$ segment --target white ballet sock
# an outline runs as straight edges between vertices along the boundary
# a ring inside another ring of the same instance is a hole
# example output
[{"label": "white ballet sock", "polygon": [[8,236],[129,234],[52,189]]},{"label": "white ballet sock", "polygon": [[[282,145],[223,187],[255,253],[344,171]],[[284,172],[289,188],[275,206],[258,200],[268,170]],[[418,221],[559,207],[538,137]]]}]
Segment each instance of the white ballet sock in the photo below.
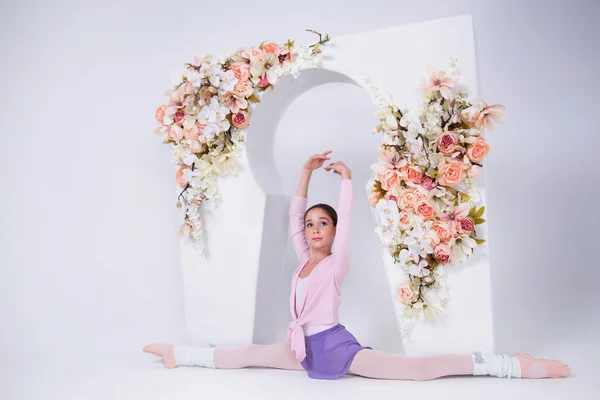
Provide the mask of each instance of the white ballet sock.
[{"label": "white ballet sock", "polygon": [[216,368],[214,364],[214,353],[215,349],[214,347],[206,348],[187,346],[174,346],[174,357],[178,366],[197,366],[209,368]]},{"label": "white ballet sock", "polygon": [[519,359],[516,357],[511,357],[507,355],[483,354],[480,352],[475,352],[472,354],[474,369],[474,375],[491,375],[503,378],[521,378],[521,367]]}]

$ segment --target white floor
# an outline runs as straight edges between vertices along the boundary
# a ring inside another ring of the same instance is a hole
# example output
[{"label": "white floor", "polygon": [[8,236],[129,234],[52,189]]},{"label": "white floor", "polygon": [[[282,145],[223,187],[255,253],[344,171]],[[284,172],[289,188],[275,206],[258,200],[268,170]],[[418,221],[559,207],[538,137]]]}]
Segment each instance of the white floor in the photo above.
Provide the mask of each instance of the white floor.
[{"label": "white floor", "polygon": [[570,363],[575,375],[567,379],[549,380],[507,380],[489,377],[454,377],[425,382],[371,380],[359,377],[348,377],[335,381],[322,381],[309,379],[304,372],[298,372],[262,369],[248,369],[231,371],[190,368],[164,369],[161,362],[149,354],[134,355],[130,362],[72,364],[66,366],[64,362],[30,363],[15,362],[11,365],[3,365],[0,386],[0,400],[41,399],[45,400],[90,399],[112,399],[143,400],[165,399],[169,400],[188,399],[362,399],[408,399],[412,400],[433,399],[503,399],[524,399],[531,400],[544,399],[583,400],[600,398],[598,380],[588,365],[597,364],[598,360],[586,360],[585,354]]}]

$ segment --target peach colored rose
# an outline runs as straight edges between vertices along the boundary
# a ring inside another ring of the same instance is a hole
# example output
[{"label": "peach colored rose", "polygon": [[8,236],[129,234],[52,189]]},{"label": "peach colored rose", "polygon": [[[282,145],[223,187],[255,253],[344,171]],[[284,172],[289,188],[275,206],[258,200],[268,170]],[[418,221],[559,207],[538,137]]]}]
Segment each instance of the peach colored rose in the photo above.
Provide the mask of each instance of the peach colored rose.
[{"label": "peach colored rose", "polygon": [[202,145],[200,141],[196,139],[189,139],[191,140],[186,140],[185,143],[194,153],[200,153],[202,150]]},{"label": "peach colored rose", "polygon": [[456,230],[458,234],[463,235],[471,235],[475,228],[475,223],[473,218],[469,216],[468,216],[464,218],[457,219],[456,224]]},{"label": "peach colored rose", "polygon": [[467,155],[469,159],[473,162],[478,162],[482,160],[487,154],[489,150],[489,145],[483,137],[479,136],[474,143],[469,146],[467,150]]},{"label": "peach colored rose", "polygon": [[431,247],[434,248],[438,245],[441,241],[435,230],[430,230],[426,231],[425,238],[429,240],[428,241]]},{"label": "peach colored rose", "polygon": [[401,228],[402,227],[406,227],[410,226],[409,215],[406,211],[400,211],[399,216],[399,220]]},{"label": "peach colored rose", "polygon": [[274,42],[269,42],[267,43],[263,43],[262,48],[264,52],[268,53],[272,53],[277,55],[280,51],[280,48],[278,44]]},{"label": "peach colored rose", "polygon": [[240,82],[235,85],[234,90],[234,94],[239,97],[246,98],[252,95],[253,93],[253,87],[251,82],[249,81]]},{"label": "peach colored rose", "polygon": [[467,169],[467,175],[470,179],[474,179],[478,177],[480,173],[481,168],[480,167],[476,165],[473,165]]},{"label": "peach colored rose", "polygon": [[184,133],[183,136],[187,139],[197,139],[199,135],[199,127],[197,123],[197,121],[192,127],[188,129],[184,129]]},{"label": "peach colored rose", "polygon": [[384,175],[380,175],[380,181],[383,189],[387,191],[389,191],[398,184],[399,179],[399,175],[396,170],[388,170]]},{"label": "peach colored rose", "polygon": [[453,238],[453,234],[449,224],[443,221],[438,220],[434,222],[431,228],[433,230],[436,232],[438,237],[442,243],[447,243]]},{"label": "peach colored rose", "polygon": [[458,137],[454,131],[444,132],[438,139],[437,142],[438,148],[442,154],[447,156],[452,154],[455,150],[455,145],[458,144]]},{"label": "peach colored rose", "polygon": [[404,304],[410,304],[416,297],[416,295],[412,289],[410,279],[397,285],[396,291],[397,299]]},{"label": "peach colored rose", "polygon": [[161,105],[156,111],[155,116],[157,122],[161,124],[163,124],[163,120],[165,113],[166,107],[165,105]]},{"label": "peach colored rose", "polygon": [[441,263],[443,264],[447,264],[451,262],[452,260],[452,251],[450,247],[446,244],[440,244],[434,248],[433,256],[436,259]]},{"label": "peach colored rose", "polygon": [[463,180],[464,176],[464,172],[463,167],[461,163],[457,161],[453,161],[442,166],[439,171],[439,178],[438,180],[441,185],[453,187]]},{"label": "peach colored rose", "polygon": [[421,199],[423,200],[419,200],[416,204],[415,209],[416,214],[423,216],[425,220],[428,220],[433,219],[434,215],[435,215],[435,211],[431,203],[426,199]]},{"label": "peach colored rose", "polygon": [[423,176],[422,172],[419,168],[415,167],[409,167],[407,170],[407,181],[419,184],[421,183]]},{"label": "peach colored rose", "polygon": [[418,202],[420,200],[427,199],[428,198],[428,194],[422,190],[418,187],[413,190],[412,191],[413,195],[414,193]]},{"label": "peach colored rose", "polygon": [[407,191],[403,193],[398,201],[399,207],[402,210],[413,211],[416,204],[417,200],[416,196],[412,193]]},{"label": "peach colored rose", "polygon": [[183,167],[182,165],[176,173],[176,180],[179,185],[183,187],[184,186],[186,186],[188,182],[184,177],[184,171],[189,168],[188,166],[184,165]]},{"label": "peach colored rose", "polygon": [[382,196],[381,192],[371,190],[369,194],[369,202],[373,207],[376,206],[379,201],[383,196]]},{"label": "peach colored rose", "polygon": [[232,124],[237,128],[241,129],[247,127],[249,123],[249,113],[243,110],[240,110],[240,111],[234,114],[232,118]]},{"label": "peach colored rose", "polygon": [[238,80],[240,82],[244,82],[249,80],[250,76],[250,70],[249,65],[243,62],[236,62],[231,65],[231,69],[235,76]]}]

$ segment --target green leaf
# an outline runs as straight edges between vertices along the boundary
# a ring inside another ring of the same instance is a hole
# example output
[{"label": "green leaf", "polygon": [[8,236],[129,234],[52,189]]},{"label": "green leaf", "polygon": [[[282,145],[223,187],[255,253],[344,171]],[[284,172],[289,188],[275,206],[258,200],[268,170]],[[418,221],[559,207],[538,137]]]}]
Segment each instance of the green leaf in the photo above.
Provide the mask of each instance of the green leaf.
[{"label": "green leaf", "polygon": [[485,206],[481,206],[473,216],[475,218],[481,217],[481,215],[483,215],[485,208]]},{"label": "green leaf", "polygon": [[475,240],[477,244],[481,244],[483,243],[487,241],[484,239],[480,239],[476,238],[473,240]]},{"label": "green leaf", "polygon": [[476,225],[479,224],[481,224],[485,222],[486,220],[482,218],[475,218],[474,220]]},{"label": "green leaf", "polygon": [[254,94],[252,94],[247,100],[252,103],[260,103],[260,99]]}]

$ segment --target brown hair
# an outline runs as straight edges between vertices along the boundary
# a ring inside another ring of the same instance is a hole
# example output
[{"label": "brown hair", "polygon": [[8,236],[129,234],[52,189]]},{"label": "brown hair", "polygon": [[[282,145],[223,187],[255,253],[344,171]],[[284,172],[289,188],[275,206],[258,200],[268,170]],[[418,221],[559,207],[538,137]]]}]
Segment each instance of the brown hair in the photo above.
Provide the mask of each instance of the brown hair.
[{"label": "brown hair", "polygon": [[309,211],[310,211],[316,208],[322,209],[332,220],[334,228],[335,226],[336,228],[338,218],[337,214],[334,208],[329,205],[320,203],[312,206],[308,209],[306,211],[304,215],[304,223],[306,223],[306,217]]}]

